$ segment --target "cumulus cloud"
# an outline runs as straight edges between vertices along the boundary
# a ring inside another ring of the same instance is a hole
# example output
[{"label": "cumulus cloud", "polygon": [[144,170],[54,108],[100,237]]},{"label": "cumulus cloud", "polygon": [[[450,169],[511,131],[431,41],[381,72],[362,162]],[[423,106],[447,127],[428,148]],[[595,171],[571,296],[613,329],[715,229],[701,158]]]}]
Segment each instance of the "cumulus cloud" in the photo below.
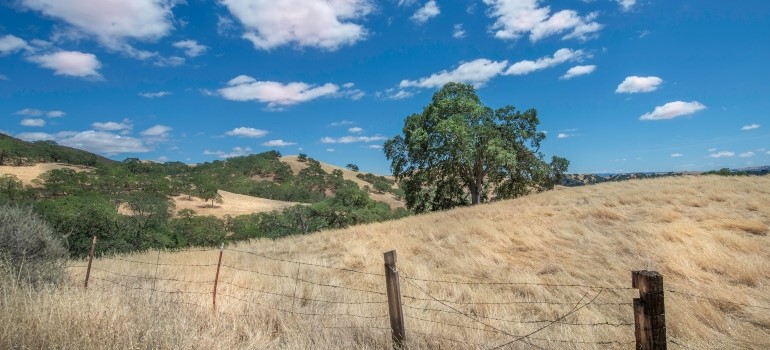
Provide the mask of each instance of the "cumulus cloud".
[{"label": "cumulus cloud", "polygon": [[185,40],[179,41],[174,43],[173,46],[180,49],[183,49],[186,55],[190,57],[196,57],[206,52],[208,48],[207,46],[199,44],[194,40]]},{"label": "cumulus cloud", "polygon": [[670,157],[675,158],[681,157],[684,155],[680,153],[672,153],[670,156]]},{"label": "cumulus cloud", "polygon": [[5,55],[19,51],[24,50],[30,50],[31,48],[24,39],[9,34],[4,36],[0,37],[0,55]]},{"label": "cumulus cloud", "polygon": [[582,59],[586,54],[581,50],[574,50],[563,48],[556,51],[553,55],[540,58],[535,61],[525,60],[517,62],[511,65],[503,74],[508,75],[525,75],[540,70],[548,68],[570,61],[574,61]]},{"label": "cumulus cloud", "polygon": [[32,108],[25,108],[23,109],[18,111],[13,114],[19,115],[35,117],[42,116],[45,112],[41,110]]},{"label": "cumulus cloud", "polygon": [[264,130],[247,127],[239,127],[224,133],[229,136],[234,136],[248,138],[259,138],[264,136],[268,134],[268,131]]},{"label": "cumulus cloud", "polygon": [[173,18],[172,7],[181,1],[175,0],[102,0],[98,1],[84,0],[20,0],[21,4],[28,8],[42,13],[47,16],[63,21],[69,26],[66,30],[73,33],[59,33],[60,36],[85,36],[94,38],[107,48],[125,53],[133,57],[144,59],[157,56],[157,54],[139,50],[127,44],[127,40],[153,41],[167,35],[173,28]]},{"label": "cumulus cloud", "polygon": [[65,116],[66,114],[65,112],[58,110],[52,110],[54,111],[50,111],[46,112],[46,116],[49,118],[59,118]]},{"label": "cumulus cloud", "polygon": [[557,138],[562,139],[567,138],[572,136],[571,134],[563,133],[558,133]]},{"label": "cumulus cloud", "polygon": [[146,142],[151,143],[156,143],[165,142],[170,136],[171,127],[163,125],[155,125],[141,132],[140,134]]},{"label": "cumulus cloud", "polygon": [[386,137],[379,135],[373,136],[345,136],[337,138],[327,137],[322,138],[320,141],[326,144],[334,144],[336,143],[345,144],[362,142],[367,143],[378,141],[382,141],[387,139]]},{"label": "cumulus cloud", "polygon": [[129,130],[133,127],[126,119],[122,122],[95,122],[90,125],[95,129],[101,131],[120,131]]},{"label": "cumulus cloud", "polygon": [[621,9],[625,12],[630,11],[636,3],[636,0],[615,0],[621,7]]},{"label": "cumulus cloud", "polygon": [[465,37],[466,36],[466,32],[464,29],[464,28],[463,24],[456,24],[454,25],[453,34],[453,38],[460,39]]},{"label": "cumulus cloud", "polygon": [[319,86],[300,82],[283,83],[271,81],[259,81],[249,76],[241,75],[227,82],[227,86],[218,90],[219,95],[226,99],[236,101],[258,101],[263,103],[267,103],[269,109],[280,109],[281,106],[287,106],[309,101],[323,97],[336,97],[345,96],[354,99],[356,99],[360,91],[355,89],[341,89],[336,84],[328,83]]},{"label": "cumulus cloud", "polygon": [[643,77],[635,76],[629,76],[624,79],[624,81],[617,86],[615,93],[643,93],[655,91],[663,81],[661,78],[654,76]]},{"label": "cumulus cloud", "polygon": [[750,151],[748,152],[747,152],[739,154],[739,157],[745,158],[752,157],[756,154],[755,153]]},{"label": "cumulus cloud", "polygon": [[88,53],[84,53],[77,51],[59,51],[54,53],[42,55],[28,56],[27,60],[37,64],[41,67],[53,70],[55,75],[62,75],[82,78],[101,79],[102,77],[98,70],[101,66],[101,64],[95,55]]},{"label": "cumulus cloud", "polygon": [[46,125],[46,121],[44,119],[30,118],[25,118],[20,121],[20,125],[27,127],[42,127]]},{"label": "cumulus cloud", "polygon": [[359,133],[363,132],[363,129],[359,127],[350,127],[352,128],[348,128],[348,132],[353,133]]},{"label": "cumulus cloud", "polygon": [[414,87],[427,88],[431,88],[440,87],[449,82],[460,82],[472,84],[476,87],[482,86],[491,79],[500,74],[507,65],[507,61],[492,61],[488,59],[477,59],[469,62],[461,63],[458,67],[451,71],[444,70],[426,77],[415,80],[402,80],[399,85],[400,88]]},{"label": "cumulus cloud", "polygon": [[585,40],[595,35],[603,26],[595,21],[597,14],[593,13],[583,16],[572,10],[562,10],[552,14],[549,6],[541,7],[540,0],[485,0],[483,1],[489,8],[488,15],[496,20],[491,29],[495,30],[495,38],[507,40],[515,40],[527,34],[532,42],[554,35],[562,35],[562,40],[573,39]]},{"label": "cumulus cloud", "polygon": [[696,101],[689,102],[677,101],[667,103],[664,105],[655,107],[654,111],[643,115],[638,119],[643,120],[664,120],[692,114],[704,109],[706,109],[706,106]]},{"label": "cumulus cloud", "polygon": [[590,74],[595,71],[596,67],[595,65],[580,65],[570,68],[563,76],[559,78],[565,80],[571,79],[578,76]]},{"label": "cumulus cloud", "polygon": [[250,41],[256,49],[267,50],[289,44],[295,44],[300,47],[315,47],[328,50],[335,50],[341,46],[354,44],[366,37],[367,31],[363,26],[352,21],[360,20],[373,11],[374,7],[370,0],[285,0],[279,1],[257,0],[220,0],[234,17],[238,19],[244,28],[243,38]]},{"label": "cumulus cloud", "polygon": [[157,92],[142,92],[138,93],[139,96],[152,99],[157,98],[163,97],[169,95],[173,94],[172,93],[168,91],[159,91]]},{"label": "cumulus cloud", "polygon": [[756,129],[760,127],[760,125],[758,124],[749,124],[751,125],[746,125],[741,128],[742,131],[746,131]]},{"label": "cumulus cloud", "polygon": [[400,89],[389,88],[382,92],[377,92],[376,96],[386,99],[393,100],[397,100],[404,99],[415,95],[411,92],[406,90]]},{"label": "cumulus cloud", "polygon": [[431,18],[438,16],[440,14],[440,10],[435,0],[430,0],[422,7],[418,9],[415,13],[411,18],[411,19],[420,24],[424,23]]},{"label": "cumulus cloud", "polygon": [[719,152],[710,154],[709,157],[712,158],[733,157],[735,154],[734,152],[726,151],[721,151]]},{"label": "cumulus cloud", "polygon": [[220,158],[229,158],[249,155],[249,154],[253,153],[253,149],[249,147],[234,147],[230,152],[218,151],[214,151],[204,150],[203,155],[215,155]]},{"label": "cumulus cloud", "polygon": [[55,134],[49,134],[40,132],[34,133],[22,133],[17,135],[18,138],[28,141],[52,140],[62,145],[101,154],[113,155],[123,153],[143,153],[151,151],[142,141],[136,138],[114,134],[109,132],[88,130],[79,132],[71,131],[60,132]]},{"label": "cumulus cloud", "polygon": [[271,147],[284,147],[293,145],[297,145],[296,144],[295,142],[288,142],[281,139],[277,139],[275,140],[271,140],[266,142],[262,144],[262,146]]}]

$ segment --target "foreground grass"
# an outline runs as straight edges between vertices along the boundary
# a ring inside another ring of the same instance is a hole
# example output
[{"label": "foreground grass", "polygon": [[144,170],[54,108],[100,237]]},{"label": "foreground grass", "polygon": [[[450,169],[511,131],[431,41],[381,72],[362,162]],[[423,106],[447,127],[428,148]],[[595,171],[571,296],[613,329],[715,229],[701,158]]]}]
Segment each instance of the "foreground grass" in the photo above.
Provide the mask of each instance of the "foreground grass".
[{"label": "foreground grass", "polygon": [[[211,292],[219,251],[151,252],[119,257],[141,263],[112,259],[95,259],[89,291],[82,289],[82,262],[73,262],[70,284],[62,288],[34,292],[4,281],[0,309],[0,348],[185,348],[196,349],[271,348],[292,349],[325,348],[383,349],[390,346],[384,287],[382,252],[396,248],[402,275],[418,279],[484,282],[505,281],[523,283],[482,285],[402,280],[407,334],[411,348],[491,348],[548,326],[507,348],[631,349],[633,337],[631,301],[638,293],[630,288],[630,270],[653,269],[665,275],[666,297],[667,327],[672,349],[679,344],[696,349],[770,348],[770,227],[770,177],[720,177],[712,176],[641,180],[557,190],[515,200],[298,237],[243,243],[224,251],[216,311],[211,310]],[[356,270],[366,274],[266,259],[251,254]],[[556,323],[548,324],[589,301],[594,301]]]}]

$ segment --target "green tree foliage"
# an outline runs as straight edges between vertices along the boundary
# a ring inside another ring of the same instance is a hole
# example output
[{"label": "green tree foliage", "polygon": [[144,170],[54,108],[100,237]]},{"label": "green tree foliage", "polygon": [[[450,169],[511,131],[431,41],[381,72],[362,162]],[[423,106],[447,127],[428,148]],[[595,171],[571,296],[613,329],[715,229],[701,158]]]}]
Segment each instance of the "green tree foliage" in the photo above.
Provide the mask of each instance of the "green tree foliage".
[{"label": "green tree foliage", "polygon": [[346,168],[350,170],[355,172],[359,172],[359,167],[355,164],[350,163],[346,165]]},{"label": "green tree foliage", "polygon": [[9,174],[0,175],[0,203],[7,202],[14,202],[21,198],[24,194],[24,188],[23,184],[15,175]]},{"label": "green tree foliage", "polygon": [[541,141],[545,139],[545,133],[537,131],[539,121],[536,110],[519,111],[510,105],[494,110],[482,104],[471,84],[449,83],[434,94],[432,100],[421,113],[412,114],[405,119],[403,134],[388,140],[384,147],[385,155],[391,162],[391,168],[404,191],[408,207],[418,212],[447,209],[458,206],[481,203],[492,198],[509,198],[525,194],[532,190],[541,190],[553,187],[554,181],[568,167],[568,160],[555,156],[550,164],[544,161],[539,149]]},{"label": "green tree foliage", "polygon": [[302,162],[306,162],[308,159],[307,155],[303,153],[299,153],[298,158],[297,156],[297,161]]},{"label": "green tree foliage", "polygon": [[36,216],[30,209],[13,206],[1,205],[0,210],[0,270],[22,282],[37,286],[42,284],[55,283],[62,281],[65,275],[64,266],[68,258],[68,254],[66,249],[48,224]]}]

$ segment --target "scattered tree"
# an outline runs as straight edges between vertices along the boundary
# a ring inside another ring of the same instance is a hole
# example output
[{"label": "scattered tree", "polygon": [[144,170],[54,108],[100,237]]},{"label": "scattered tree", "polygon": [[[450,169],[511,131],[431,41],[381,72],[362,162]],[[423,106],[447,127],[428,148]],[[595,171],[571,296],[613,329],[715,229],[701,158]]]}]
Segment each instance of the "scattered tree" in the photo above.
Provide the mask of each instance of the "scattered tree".
[{"label": "scattered tree", "polygon": [[359,167],[355,164],[350,163],[346,165],[346,168],[350,170],[355,172],[359,172]]},{"label": "scattered tree", "polygon": [[554,157],[551,164],[545,162],[538,148],[547,135],[537,130],[539,122],[535,108],[520,112],[510,105],[494,110],[481,103],[472,85],[450,82],[434,94],[432,100],[421,113],[412,114],[406,118],[402,134],[385,142],[384,151],[391,164],[392,172],[400,182],[405,192],[407,207],[418,212],[447,209],[461,205],[476,204],[490,199],[490,191],[494,191],[495,198],[509,198],[525,194],[532,190],[552,188],[554,178],[558,178],[567,168],[568,162],[565,158]]},{"label": "scattered tree", "polygon": [[297,161],[302,162],[306,162],[308,159],[307,155],[303,153],[299,153],[298,158],[297,156]]}]

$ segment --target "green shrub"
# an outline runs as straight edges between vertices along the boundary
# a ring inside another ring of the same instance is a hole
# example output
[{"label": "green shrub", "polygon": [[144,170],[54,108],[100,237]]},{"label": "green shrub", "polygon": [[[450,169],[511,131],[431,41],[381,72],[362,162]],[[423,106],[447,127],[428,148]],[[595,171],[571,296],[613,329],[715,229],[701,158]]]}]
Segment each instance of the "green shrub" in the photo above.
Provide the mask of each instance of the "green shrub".
[{"label": "green shrub", "polygon": [[50,226],[34,214],[31,209],[12,206],[0,206],[0,267],[7,273],[11,274],[20,281],[36,286],[61,282],[65,275],[64,267],[68,257],[68,252],[59,239],[56,238]]}]

